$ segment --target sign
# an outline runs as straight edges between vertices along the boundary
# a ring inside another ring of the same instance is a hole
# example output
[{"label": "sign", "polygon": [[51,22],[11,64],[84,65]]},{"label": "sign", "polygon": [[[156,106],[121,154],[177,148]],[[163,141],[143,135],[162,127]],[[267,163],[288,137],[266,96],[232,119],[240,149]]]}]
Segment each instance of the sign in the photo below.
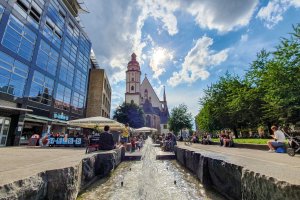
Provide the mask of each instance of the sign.
[{"label": "sign", "polygon": [[53,118],[56,119],[67,121],[69,120],[69,116],[64,114],[63,112],[61,113],[56,113],[55,111]]},{"label": "sign", "polygon": [[75,146],[82,145],[82,138],[72,138],[74,137],[67,138],[67,140],[64,139],[66,138],[58,138],[50,137],[49,140],[49,145],[73,145]]}]

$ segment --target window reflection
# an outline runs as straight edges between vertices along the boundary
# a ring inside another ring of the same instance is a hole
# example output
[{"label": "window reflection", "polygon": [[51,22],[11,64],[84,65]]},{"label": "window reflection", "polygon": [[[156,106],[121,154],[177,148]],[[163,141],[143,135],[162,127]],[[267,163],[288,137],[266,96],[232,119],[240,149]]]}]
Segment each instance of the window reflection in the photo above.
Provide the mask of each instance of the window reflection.
[{"label": "window reflection", "polygon": [[52,97],[52,93],[54,85],[54,81],[46,76],[42,74],[35,70],[31,86],[30,93],[30,100],[32,100],[43,104],[50,105],[51,105]]},{"label": "window reflection", "polygon": [[0,21],[2,17],[2,16],[4,12],[4,8],[1,4],[0,7]]},{"label": "window reflection", "polygon": [[62,58],[62,60],[60,70],[59,76],[60,80],[64,81],[65,82],[70,85],[72,85],[73,81],[74,73],[74,66],[68,61],[64,58]]},{"label": "window reflection", "polygon": [[72,43],[70,39],[66,37],[65,39],[64,46],[64,53],[66,56],[68,58],[75,63],[76,59],[77,47],[77,45],[73,44],[75,43]]},{"label": "window reflection", "polygon": [[83,73],[78,70],[76,70],[75,86],[75,88],[79,90],[80,92],[85,93],[86,87],[86,75],[83,74]]},{"label": "window reflection", "polygon": [[21,97],[23,96],[24,88],[28,75],[28,70],[29,72],[28,66],[16,60],[10,56],[0,51],[0,92],[10,94],[17,97]]},{"label": "window reflection", "polygon": [[72,90],[65,86],[64,85],[58,84],[57,89],[55,100],[55,106],[56,108],[68,111],[70,110],[71,91]]},{"label": "window reflection", "polygon": [[62,31],[49,17],[46,17],[46,22],[44,26],[43,33],[44,36],[49,40],[58,48],[60,48],[62,37],[63,32]]},{"label": "window reflection", "polygon": [[74,92],[72,100],[72,112],[74,113],[81,114],[83,113],[84,105],[84,101],[85,97],[84,96],[79,94],[79,93]]},{"label": "window reflection", "polygon": [[18,54],[22,57],[29,61],[33,60],[32,59],[33,52],[37,37],[35,33],[30,30],[21,22],[15,17],[11,14],[3,37],[3,38],[2,42],[3,46]]},{"label": "window reflection", "polygon": [[61,29],[65,28],[64,27],[65,20],[66,16],[66,12],[62,7],[57,0],[51,0],[48,9],[48,14],[55,24]]},{"label": "window reflection", "polygon": [[37,57],[36,64],[41,68],[53,75],[55,75],[57,67],[59,54],[49,45],[44,41],[42,39],[41,41]]}]

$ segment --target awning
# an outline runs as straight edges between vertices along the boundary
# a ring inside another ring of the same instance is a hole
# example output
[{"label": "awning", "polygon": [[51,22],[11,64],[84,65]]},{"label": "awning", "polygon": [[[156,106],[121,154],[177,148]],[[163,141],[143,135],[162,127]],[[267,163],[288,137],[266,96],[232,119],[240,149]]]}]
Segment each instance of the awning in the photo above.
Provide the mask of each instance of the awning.
[{"label": "awning", "polygon": [[25,116],[25,120],[23,121],[28,121],[39,122],[43,123],[52,122],[53,120],[47,117],[41,116],[30,114],[26,114]]},{"label": "awning", "polygon": [[33,110],[29,109],[15,107],[7,106],[0,105],[0,109],[10,110],[21,111],[29,112],[33,112]]}]

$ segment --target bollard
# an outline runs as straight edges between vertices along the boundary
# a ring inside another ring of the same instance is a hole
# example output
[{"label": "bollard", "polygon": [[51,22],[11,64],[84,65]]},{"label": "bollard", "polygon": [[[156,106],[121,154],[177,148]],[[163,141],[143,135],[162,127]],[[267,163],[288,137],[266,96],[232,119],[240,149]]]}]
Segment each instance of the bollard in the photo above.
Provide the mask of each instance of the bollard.
[{"label": "bollard", "polygon": [[123,187],[123,180],[121,183],[121,187]]}]

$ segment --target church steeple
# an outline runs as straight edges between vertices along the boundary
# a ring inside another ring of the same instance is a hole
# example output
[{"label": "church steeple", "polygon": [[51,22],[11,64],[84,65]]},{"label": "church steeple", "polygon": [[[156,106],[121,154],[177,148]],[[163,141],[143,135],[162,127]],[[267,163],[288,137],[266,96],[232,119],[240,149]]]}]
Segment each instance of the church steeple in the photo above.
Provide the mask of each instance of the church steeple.
[{"label": "church steeple", "polygon": [[136,59],[136,54],[134,53],[132,53],[131,58],[132,59],[128,62],[126,74],[126,85],[125,102],[128,103],[134,103],[138,105],[140,105],[140,81],[141,72],[140,70],[140,66]]}]

